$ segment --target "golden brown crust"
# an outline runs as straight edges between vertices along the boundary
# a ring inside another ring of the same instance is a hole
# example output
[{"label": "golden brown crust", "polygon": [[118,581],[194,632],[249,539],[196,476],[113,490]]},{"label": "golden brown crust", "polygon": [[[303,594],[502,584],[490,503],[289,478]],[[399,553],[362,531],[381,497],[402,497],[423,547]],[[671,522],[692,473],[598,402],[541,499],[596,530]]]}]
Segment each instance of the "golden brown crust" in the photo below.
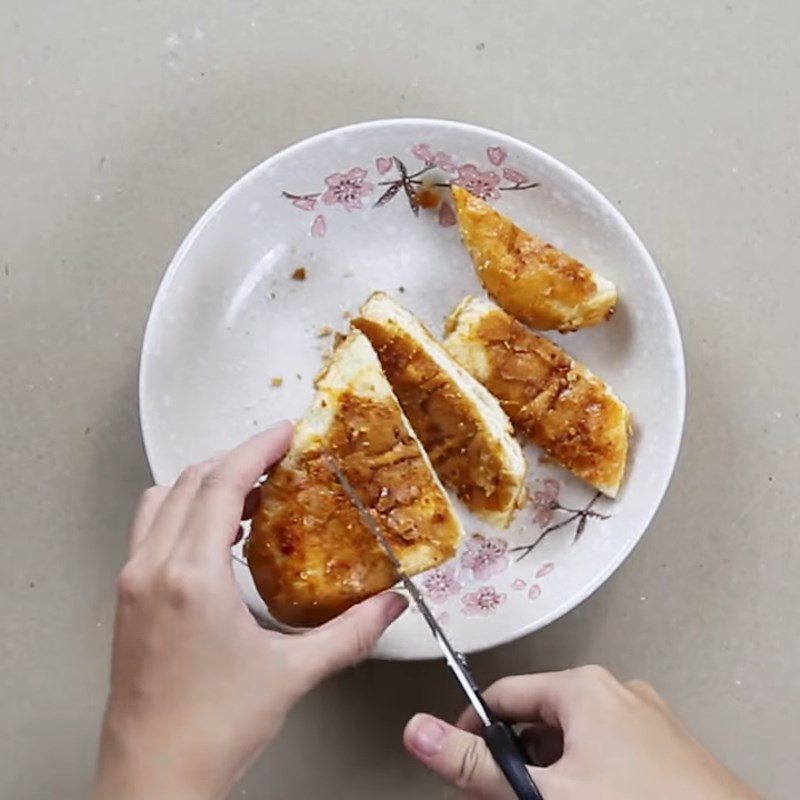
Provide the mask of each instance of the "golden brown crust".
[{"label": "golden brown crust", "polygon": [[617,296],[613,286],[579,261],[534,235],[523,230],[482,200],[460,187],[452,187],[462,239],[471,256],[478,275],[486,290],[502,308],[524,323],[541,330],[555,329],[564,332],[595,325],[609,318],[614,312]]},{"label": "golden brown crust", "polygon": [[475,370],[478,357],[481,365],[480,374],[475,374],[497,398],[516,427],[562,466],[610,496],[615,496],[623,477],[627,460],[630,412],[599,378],[550,341],[527,328],[500,309],[493,307],[465,328],[459,328],[458,318],[451,318],[448,324],[451,333],[445,344],[466,368]]},{"label": "golden brown crust", "polygon": [[276,620],[298,627],[321,624],[354,604],[395,584],[397,579],[390,562],[322,458],[323,450],[333,455],[367,507],[371,509],[401,562],[410,574],[437,566],[453,556],[462,531],[448,500],[434,476],[393,397],[372,399],[344,391],[336,400],[338,406],[335,417],[323,440],[301,453],[291,453],[272,472],[260,492],[260,505],[255,515],[245,554],[256,585]]},{"label": "golden brown crust", "polygon": [[[443,483],[453,489],[471,511],[505,525],[516,510],[524,490],[525,466],[524,458],[510,435],[510,424],[498,405],[490,398],[495,413],[507,427],[503,442],[491,429],[477,399],[464,397],[463,383],[475,384],[467,373],[461,387],[435,360],[429,348],[440,346],[432,339],[427,349],[399,325],[362,316],[353,321],[353,325],[367,335],[376,351],[385,373],[397,396],[406,415],[428,454]],[[463,375],[463,370],[454,363],[453,368]],[[442,350],[443,358],[451,358]]]}]

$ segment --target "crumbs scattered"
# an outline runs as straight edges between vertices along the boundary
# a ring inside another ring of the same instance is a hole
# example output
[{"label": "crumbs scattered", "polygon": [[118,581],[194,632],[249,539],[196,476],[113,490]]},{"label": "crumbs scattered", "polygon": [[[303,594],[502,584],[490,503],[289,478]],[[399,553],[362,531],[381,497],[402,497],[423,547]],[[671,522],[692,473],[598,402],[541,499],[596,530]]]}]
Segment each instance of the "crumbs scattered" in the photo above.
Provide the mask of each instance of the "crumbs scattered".
[{"label": "crumbs scattered", "polygon": [[30,581],[29,584],[29,588],[31,588],[31,589],[35,588],[35,583],[34,581]]},{"label": "crumbs scattered", "polygon": [[351,319],[352,315],[350,311],[346,310],[344,311],[343,311],[341,315],[342,319],[347,320]]},{"label": "crumbs scattered", "polygon": [[333,341],[333,347],[336,348],[346,339],[346,335],[340,332],[336,332]]},{"label": "crumbs scattered", "polygon": [[302,380],[302,374],[298,373],[296,373],[296,376],[297,380]]},{"label": "crumbs scattered", "polygon": [[481,51],[485,50],[485,43],[483,42],[480,42],[476,43],[475,48],[477,51]]},{"label": "crumbs scattered", "polygon": [[271,291],[270,293],[269,291],[269,297],[274,300],[276,297],[276,293]]},{"label": "crumbs scattered", "polygon": [[85,427],[83,434],[88,436],[91,431],[91,428],[87,426],[88,427]]},{"label": "crumbs scattered", "polygon": [[404,286],[399,286],[398,288],[398,292],[401,294],[405,293],[406,290]]},{"label": "crumbs scattered", "polygon": [[343,277],[348,278],[353,276],[354,275],[354,271],[352,267],[348,267],[344,270],[343,275]]},{"label": "crumbs scattered", "polygon": [[283,378],[279,376],[271,378],[271,386],[275,388],[280,388],[283,384]]},{"label": "crumbs scattered", "polygon": [[307,271],[305,267],[298,267],[292,272],[291,279],[295,281],[305,281],[307,277]]},{"label": "crumbs scattered", "polygon": [[332,327],[328,325],[324,325],[317,329],[316,334],[317,338],[321,338],[329,336],[334,332]]}]

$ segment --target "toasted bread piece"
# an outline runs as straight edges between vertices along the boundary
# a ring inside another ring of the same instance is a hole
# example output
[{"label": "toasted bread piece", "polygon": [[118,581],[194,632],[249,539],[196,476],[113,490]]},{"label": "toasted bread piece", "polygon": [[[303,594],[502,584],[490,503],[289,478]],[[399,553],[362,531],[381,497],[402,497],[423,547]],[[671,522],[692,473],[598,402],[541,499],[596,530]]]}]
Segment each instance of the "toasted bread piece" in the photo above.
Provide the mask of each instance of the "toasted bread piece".
[{"label": "toasted bread piece", "polygon": [[485,202],[461,187],[452,186],[462,240],[472,258],[477,274],[489,295],[506,311],[524,323],[536,329],[566,332],[595,325],[609,318],[614,312],[618,293],[612,283],[569,255],[520,228]]},{"label": "toasted bread piece", "polygon": [[260,489],[260,500],[245,553],[258,590],[276,620],[298,627],[318,625],[337,615],[350,606],[397,583],[397,577],[391,563],[326,464],[323,452],[335,458],[362,500],[370,509],[409,575],[435,567],[453,556],[463,532],[449,499],[391,390],[367,337],[355,331],[342,342],[316,384],[317,391],[310,409],[297,425],[291,448]]},{"label": "toasted bread piece", "polygon": [[490,301],[467,297],[447,320],[445,346],[453,357],[474,375],[499,401],[516,428],[564,467],[610,497],[616,497],[625,472],[631,426],[631,416],[628,409],[603,382],[552,342],[528,329]]},{"label": "toasted bread piece", "polygon": [[524,497],[527,465],[508,418],[495,398],[453,359],[415,316],[382,292],[376,292],[366,302],[352,324],[367,335],[376,351],[386,375],[404,411],[445,486],[452,488],[471,510],[496,525],[507,526]]}]

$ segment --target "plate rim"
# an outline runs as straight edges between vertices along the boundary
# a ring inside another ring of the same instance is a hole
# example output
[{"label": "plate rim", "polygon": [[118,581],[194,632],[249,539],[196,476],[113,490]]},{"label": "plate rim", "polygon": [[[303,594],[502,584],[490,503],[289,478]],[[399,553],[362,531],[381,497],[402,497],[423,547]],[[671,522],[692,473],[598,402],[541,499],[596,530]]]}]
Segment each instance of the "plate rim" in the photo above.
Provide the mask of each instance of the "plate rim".
[{"label": "plate rim", "polygon": [[[514,642],[544,628],[576,608],[591,597],[620,567],[647,533],[671,486],[682,449],[685,430],[687,399],[687,367],[681,325],[663,276],[655,261],[632,225],[617,207],[595,186],[572,167],[537,146],[502,131],[469,122],[433,117],[392,117],[367,120],[331,128],[299,140],[271,154],[238,177],[205,210],[191,227],[172,256],[160,280],[149,309],[140,346],[137,399],[140,433],[151,477],[158,483],[158,477],[153,458],[154,446],[145,418],[145,397],[148,388],[145,373],[145,361],[155,334],[155,320],[164,302],[173,279],[188,252],[220,208],[277,160],[290,156],[294,152],[336,136],[363,130],[390,126],[411,127],[422,125],[442,125],[492,138],[500,143],[526,149],[551,166],[563,171],[620,224],[642,261],[654,276],[656,289],[676,334],[678,361],[676,365],[679,425],[676,442],[671,443],[671,452],[667,454],[668,468],[663,474],[663,486],[659,500],[645,516],[641,533],[619,550],[601,571],[547,614],[489,642],[465,651],[471,653],[482,652]],[[443,658],[440,653],[432,652],[426,655],[372,654],[373,659],[402,661],[426,661]],[[248,605],[248,610],[259,620],[259,615]]]}]

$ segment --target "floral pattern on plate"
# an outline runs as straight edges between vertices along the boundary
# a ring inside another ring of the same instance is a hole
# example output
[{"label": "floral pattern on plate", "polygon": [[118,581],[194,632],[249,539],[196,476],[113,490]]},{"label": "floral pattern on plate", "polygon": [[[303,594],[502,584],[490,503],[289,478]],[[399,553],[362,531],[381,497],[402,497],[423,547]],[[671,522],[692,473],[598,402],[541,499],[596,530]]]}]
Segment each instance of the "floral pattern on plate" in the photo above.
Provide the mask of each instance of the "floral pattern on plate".
[{"label": "floral pattern on plate", "polygon": [[[510,552],[518,555],[515,560],[519,562],[529,555],[551,534],[562,529],[568,528],[574,524],[573,545],[583,535],[589,520],[605,521],[612,515],[599,512],[595,507],[604,496],[598,491],[580,508],[564,505],[559,498],[561,484],[553,478],[546,478],[535,482],[536,487],[531,493],[531,503],[534,513],[534,524],[540,529],[540,533],[529,543],[513,547]],[[558,521],[554,521],[556,513],[559,513]]]},{"label": "floral pattern on plate", "polygon": [[462,596],[462,613],[467,616],[484,615],[491,614],[501,605],[506,601],[506,595],[497,591],[494,586],[489,585],[481,587],[474,591],[467,593]]},{"label": "floral pattern on plate", "polygon": [[461,562],[462,566],[472,571],[476,579],[485,580],[504,571],[509,566],[509,560],[506,555],[508,544],[505,539],[498,537],[486,537],[478,533],[469,538],[461,555]]},{"label": "floral pattern on plate", "polygon": [[460,582],[455,578],[455,566],[451,563],[427,572],[421,578],[422,590],[425,595],[434,602],[441,603],[447,600],[450,596],[457,595],[460,591],[462,587]]},{"label": "floral pattern on plate", "polygon": [[[385,206],[402,193],[414,215],[418,215],[421,207],[438,208],[437,219],[442,228],[456,225],[456,215],[451,203],[434,189],[447,189],[453,184],[461,186],[481,198],[491,200],[500,198],[502,192],[535,189],[539,184],[519,169],[506,166],[497,170],[510,156],[504,147],[493,145],[486,148],[487,168],[473,162],[460,163],[453,155],[443,151],[434,152],[429,144],[423,142],[412,145],[409,153],[423,165],[411,169],[397,155],[379,155],[374,158],[375,179],[369,180],[369,169],[358,165],[343,171],[332,172],[323,178],[325,188],[315,192],[297,193],[284,190],[280,195],[298,209],[307,212],[315,212],[320,202],[329,206],[341,206],[348,212],[362,210],[366,198],[374,194],[377,186],[382,191],[372,205],[376,207]],[[310,227],[310,235],[319,238],[327,234],[327,223],[323,215],[318,215]]]}]

